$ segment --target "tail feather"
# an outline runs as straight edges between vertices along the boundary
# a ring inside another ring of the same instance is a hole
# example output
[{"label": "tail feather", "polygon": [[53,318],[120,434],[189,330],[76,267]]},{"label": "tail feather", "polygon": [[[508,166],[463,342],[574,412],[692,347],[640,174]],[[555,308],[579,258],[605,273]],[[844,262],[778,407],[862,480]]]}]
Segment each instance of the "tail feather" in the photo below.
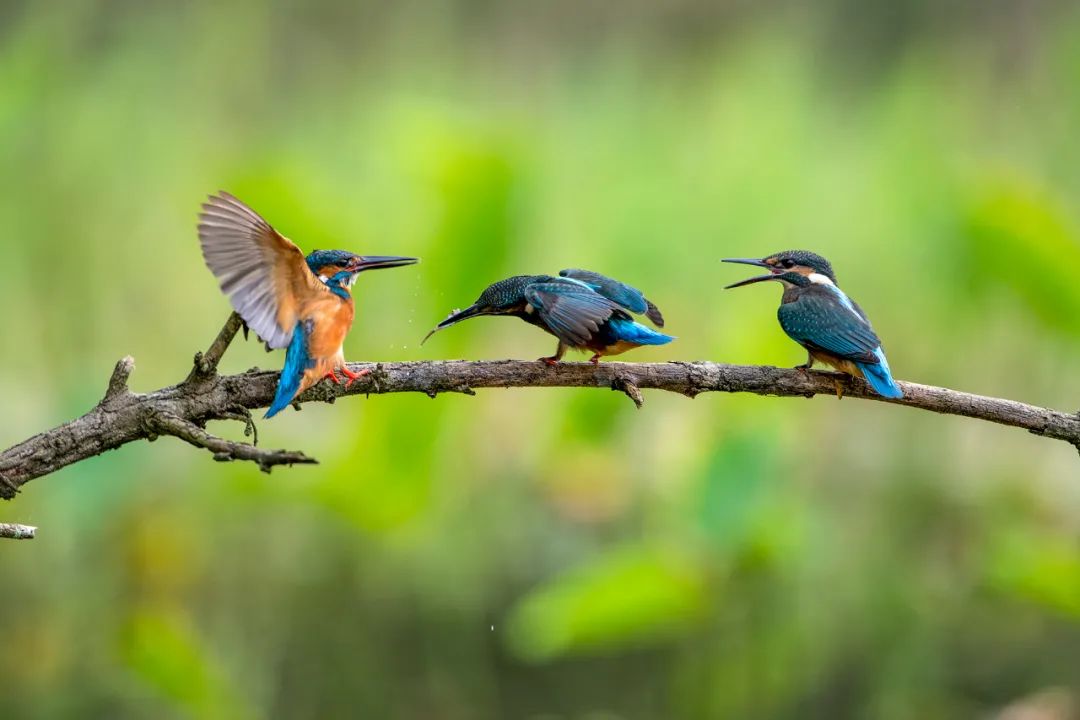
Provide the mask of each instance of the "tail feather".
[{"label": "tail feather", "polygon": [[658,327],[662,328],[664,325],[664,319],[662,314],[658,307],[650,301],[646,299],[647,308],[645,313],[646,317]]},{"label": "tail feather", "polygon": [[285,361],[273,401],[263,418],[271,418],[289,405],[298,393],[302,382],[305,371],[314,366],[308,355],[307,344],[307,329],[299,322],[294,330],[292,339],[288,347]]},{"label": "tail feather", "polygon": [[611,321],[611,327],[617,339],[642,345],[665,345],[676,338],[651,329],[644,325],[630,320],[622,320],[616,319]]},{"label": "tail feather", "polygon": [[898,399],[903,397],[903,392],[898,386],[892,377],[890,368],[882,350],[878,348],[875,353],[881,362],[875,363],[857,363],[857,367],[861,370],[865,379],[878,394],[887,398]]}]

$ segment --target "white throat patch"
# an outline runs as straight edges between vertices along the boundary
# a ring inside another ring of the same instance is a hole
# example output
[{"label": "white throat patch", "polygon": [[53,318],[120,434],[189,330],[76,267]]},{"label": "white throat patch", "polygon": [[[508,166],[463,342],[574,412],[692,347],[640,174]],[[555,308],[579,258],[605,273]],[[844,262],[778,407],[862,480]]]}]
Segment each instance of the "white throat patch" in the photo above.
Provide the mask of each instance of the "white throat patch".
[{"label": "white throat patch", "polygon": [[828,276],[815,272],[808,275],[808,279],[813,283],[823,285],[836,286]]}]

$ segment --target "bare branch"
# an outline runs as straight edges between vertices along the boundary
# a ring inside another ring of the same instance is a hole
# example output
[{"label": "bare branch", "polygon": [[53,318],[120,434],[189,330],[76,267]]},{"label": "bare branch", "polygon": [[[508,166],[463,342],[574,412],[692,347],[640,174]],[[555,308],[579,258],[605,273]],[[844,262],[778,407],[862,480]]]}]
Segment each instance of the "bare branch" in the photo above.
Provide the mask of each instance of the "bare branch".
[{"label": "bare branch", "polygon": [[0,523],[0,538],[11,539],[33,539],[36,535],[37,528],[33,526],[7,523]]},{"label": "bare branch", "polygon": [[269,473],[275,465],[316,464],[316,460],[298,452],[260,449],[252,445],[230,441],[213,435],[195,424],[168,412],[162,411],[155,413],[148,424],[155,433],[177,437],[194,446],[204,448],[213,453],[214,460],[221,461],[244,460],[255,462],[265,472]]},{"label": "bare branch", "polygon": [[[740,392],[787,397],[833,396],[839,387],[847,396],[999,423],[1070,443],[1080,451],[1080,416],[1017,402],[906,382],[900,384],[906,397],[890,401],[874,393],[862,381],[832,373],[798,371],[764,366],[739,366],[706,362],[636,363],[562,363],[551,368],[540,361],[500,361],[447,361],[350,364],[350,369],[372,371],[348,388],[323,382],[303,394],[296,403],[317,401],[330,402],[343,395],[419,392],[434,397],[441,393],[473,394],[478,388],[569,387],[597,387],[622,391],[637,403],[645,389],[665,390],[693,397],[704,392]],[[183,383],[145,394],[124,393],[102,403],[83,416],[31,438],[0,453],[0,497],[12,498],[17,488],[35,478],[131,442],[167,433],[231,459],[251,460],[265,469],[277,464],[313,462],[301,453],[267,451],[214,437],[202,429],[209,420],[244,420],[248,410],[265,407],[272,401],[279,373],[253,371],[237,375],[205,377],[197,383]]]},{"label": "bare branch", "polygon": [[211,345],[205,353],[197,353],[194,360],[194,367],[188,378],[188,383],[200,377],[210,376],[214,374],[221,359],[237,333],[243,325],[243,319],[236,313],[231,313],[223,327]]}]

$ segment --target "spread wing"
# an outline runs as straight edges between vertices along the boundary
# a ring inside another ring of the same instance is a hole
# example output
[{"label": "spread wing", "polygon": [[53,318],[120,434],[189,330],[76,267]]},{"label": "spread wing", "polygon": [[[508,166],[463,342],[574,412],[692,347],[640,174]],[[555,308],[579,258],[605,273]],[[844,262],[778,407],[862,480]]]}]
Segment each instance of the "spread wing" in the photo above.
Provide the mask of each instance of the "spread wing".
[{"label": "spread wing", "polygon": [[298,319],[298,311],[302,301],[327,290],[311,273],[299,248],[272,228],[268,223],[234,196],[222,191],[203,204],[199,219],[198,231],[204,259],[236,311],[253,330],[272,348],[283,348],[288,346]]},{"label": "spread wing", "polygon": [[648,300],[640,290],[616,280],[595,272],[573,268],[560,271],[559,276],[581,281],[586,284],[602,296],[618,304],[630,312],[640,314],[644,313],[657,327],[664,327],[664,319],[658,308]]},{"label": "spread wing", "polygon": [[560,340],[572,346],[581,346],[588,342],[603,323],[614,314],[625,315],[619,305],[582,284],[571,280],[554,280],[531,284],[525,290],[525,298],[536,310],[539,317]]},{"label": "spread wing", "polygon": [[873,363],[880,362],[875,353],[881,344],[869,323],[847,298],[827,289],[814,292],[805,292],[795,301],[782,304],[778,312],[779,322],[787,334],[801,344],[821,349],[843,358],[858,362]]}]

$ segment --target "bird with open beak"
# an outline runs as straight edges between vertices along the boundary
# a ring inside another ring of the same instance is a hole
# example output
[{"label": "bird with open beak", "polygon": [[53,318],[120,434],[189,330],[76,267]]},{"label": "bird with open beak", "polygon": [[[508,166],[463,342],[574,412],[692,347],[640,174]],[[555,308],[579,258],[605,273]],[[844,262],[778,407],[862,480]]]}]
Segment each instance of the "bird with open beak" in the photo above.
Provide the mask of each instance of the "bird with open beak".
[{"label": "bird with open beak", "polygon": [[[880,341],[863,310],[839,288],[831,264],[824,257],[808,251],[795,250],[778,253],[761,259],[729,258],[723,262],[746,264],[766,268],[766,273],[729,285],[727,289],[768,281],[776,281],[783,285],[784,291],[778,313],[779,322],[785,333],[808,351],[808,361],[796,368],[807,372],[817,359],[847,374],[862,378],[881,396],[894,399],[903,397],[903,392],[894,380]],[[838,385],[837,394],[842,392]]]},{"label": "bird with open beak", "polygon": [[568,348],[593,352],[590,362],[597,364],[602,356],[615,355],[643,345],[664,345],[675,339],[635,321],[630,313],[645,314],[657,327],[663,327],[664,320],[658,308],[637,289],[608,277],[586,270],[566,269],[557,277],[546,275],[518,275],[494,283],[484,290],[474,304],[449,316],[428,333],[423,342],[439,331],[467,319],[484,315],[493,315],[517,317],[555,336],[558,341],[556,354],[539,359],[552,366],[560,361]]}]

